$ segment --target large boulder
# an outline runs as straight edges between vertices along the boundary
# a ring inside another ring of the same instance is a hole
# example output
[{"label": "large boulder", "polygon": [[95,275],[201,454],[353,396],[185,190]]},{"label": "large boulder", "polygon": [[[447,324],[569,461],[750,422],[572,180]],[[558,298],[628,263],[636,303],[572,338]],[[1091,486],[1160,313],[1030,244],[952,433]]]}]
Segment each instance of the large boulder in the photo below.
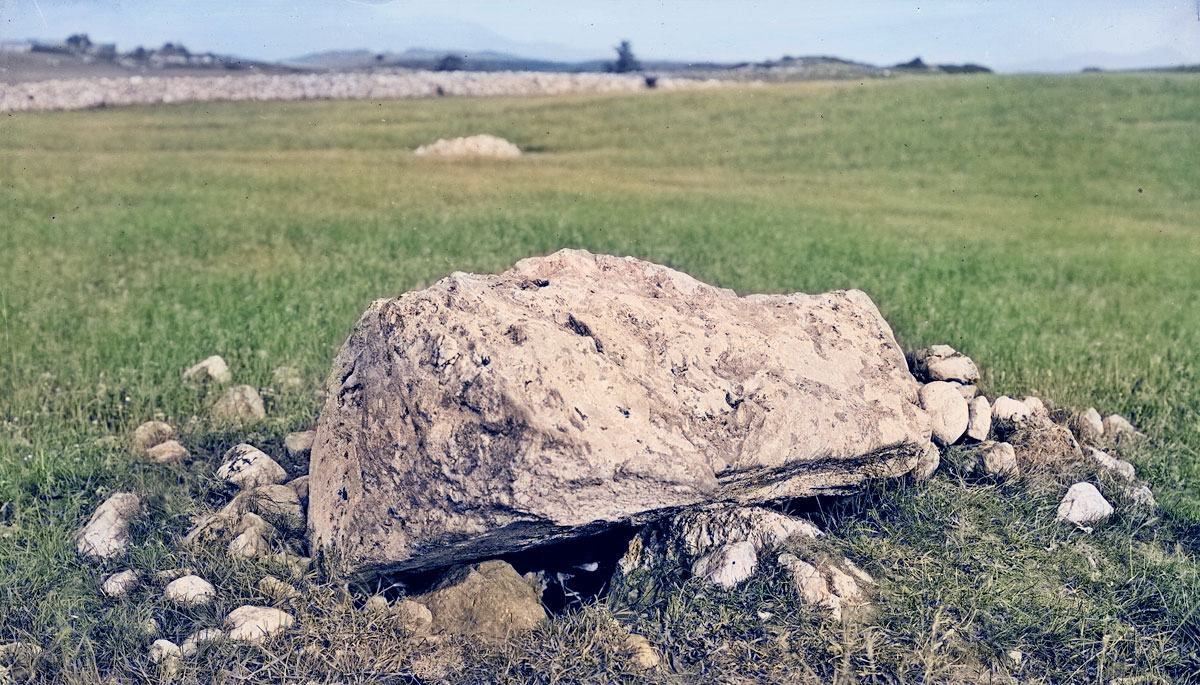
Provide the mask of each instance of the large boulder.
[{"label": "large boulder", "polygon": [[336,357],[311,456],[309,531],[313,543],[359,570],[427,568],[486,557],[596,532],[618,522],[644,523],[696,504],[726,501],[745,504],[850,490],[867,479],[901,476],[911,470],[930,438],[930,421],[917,402],[917,384],[889,327],[863,292],[741,296],[646,261],[568,250],[525,261],[497,277],[455,273],[424,290],[372,303]]}]

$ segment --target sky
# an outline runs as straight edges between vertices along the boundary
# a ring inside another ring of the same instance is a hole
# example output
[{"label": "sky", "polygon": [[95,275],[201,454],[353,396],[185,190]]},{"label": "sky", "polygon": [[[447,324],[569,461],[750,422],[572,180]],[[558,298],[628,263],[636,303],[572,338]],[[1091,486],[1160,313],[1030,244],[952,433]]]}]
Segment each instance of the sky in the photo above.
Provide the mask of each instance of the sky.
[{"label": "sky", "polygon": [[420,48],[469,51],[492,50],[545,59],[572,60],[611,58],[619,40],[630,40],[636,55],[643,60],[718,61],[760,61],[784,56],[826,55],[886,66],[919,56],[929,63],[980,63],[1002,71],[1074,71],[1086,66],[1129,68],[1200,63],[1200,0],[907,0],[831,0],[823,3],[800,0],[513,0],[507,1],[353,0],[0,0],[0,42],[27,39],[60,40],[73,33],[86,33],[96,42],[115,42],[121,50],[178,41],[197,53],[208,51],[255,59],[280,60],[328,50],[365,49],[380,52]]}]

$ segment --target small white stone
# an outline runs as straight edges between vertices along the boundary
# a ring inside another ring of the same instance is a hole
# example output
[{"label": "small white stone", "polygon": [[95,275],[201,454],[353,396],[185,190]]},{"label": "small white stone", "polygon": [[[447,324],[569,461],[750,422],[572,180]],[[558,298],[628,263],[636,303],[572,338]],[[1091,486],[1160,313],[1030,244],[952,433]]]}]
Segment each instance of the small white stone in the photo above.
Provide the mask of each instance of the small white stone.
[{"label": "small white stone", "polygon": [[1136,468],[1129,462],[1121,459],[1115,458],[1100,450],[1089,447],[1084,450],[1094,461],[1104,468],[1115,472],[1124,478],[1131,481],[1136,479]]},{"label": "small white stone", "polygon": [[97,509],[77,538],[76,545],[77,552],[82,555],[103,558],[109,558],[125,551],[130,543],[128,530],[130,521],[141,509],[141,498],[133,493],[114,493]]},{"label": "small white stone", "polygon": [[234,610],[226,617],[227,637],[233,641],[241,641],[253,643],[261,643],[271,636],[293,625],[295,620],[291,615],[280,610],[268,607],[245,605]]},{"label": "small white stone", "polygon": [[269,575],[264,577],[259,581],[258,586],[259,591],[266,596],[279,601],[287,600],[300,596],[300,591],[291,585],[282,581],[275,577]]},{"label": "small white stone", "polygon": [[165,639],[159,639],[154,641],[149,650],[151,660],[155,663],[161,663],[171,657],[178,657],[182,656],[181,649],[177,644]]},{"label": "small white stone", "polygon": [[789,553],[785,553],[778,556],[778,561],[789,573],[790,578],[799,596],[804,602],[828,608],[832,611],[835,620],[840,620],[841,614],[841,603],[830,590],[826,579],[816,567]]},{"label": "small white stone", "polygon": [[287,480],[287,473],[280,465],[260,450],[249,444],[243,443],[233,447],[224,454],[224,463],[217,469],[217,477],[234,484],[243,489],[250,489],[258,486],[282,483]]},{"label": "small white stone", "polygon": [[366,600],[362,608],[362,612],[370,614],[387,614],[390,610],[390,606],[386,598],[380,595],[373,595]]},{"label": "small white stone", "polygon": [[1117,414],[1111,414],[1103,420],[1104,435],[1114,441],[1122,439],[1141,435],[1125,417]]},{"label": "small white stone", "polygon": [[967,402],[952,384],[942,381],[934,381],[921,387],[918,394],[922,406],[930,416],[933,439],[943,446],[953,445],[966,432],[969,420],[969,410]]},{"label": "small white stone", "polygon": [[119,597],[125,595],[136,586],[139,579],[139,574],[133,570],[125,570],[111,575],[101,584],[101,593],[109,597]]},{"label": "small white stone", "polygon": [[1126,491],[1126,494],[1136,506],[1152,509],[1157,509],[1157,502],[1151,490],[1148,486],[1143,484]]},{"label": "small white stone", "polygon": [[970,439],[981,442],[987,439],[990,432],[992,416],[990,403],[986,397],[980,396],[969,401],[969,417],[966,435]]},{"label": "small white stone", "polygon": [[149,421],[140,425],[134,430],[131,442],[131,449],[134,454],[140,456],[145,454],[152,447],[175,437],[174,429],[167,423],[160,421]]},{"label": "small white stone", "polygon": [[251,558],[262,556],[270,552],[270,545],[266,538],[256,531],[250,530],[237,535],[229,544],[228,551],[233,556]]},{"label": "small white stone", "polygon": [[1038,416],[1048,416],[1048,411],[1041,399],[1035,396],[1026,396],[1022,401],[1030,410],[1031,415]]},{"label": "small white stone", "polygon": [[994,421],[1002,421],[1016,423],[1028,420],[1031,415],[1031,412],[1027,405],[1020,401],[1007,396],[1001,396],[994,401],[992,408],[992,417]]},{"label": "small white stone", "polygon": [[984,471],[990,475],[1006,475],[1015,476],[1020,472],[1013,446],[1006,442],[989,442],[981,446],[981,454]]},{"label": "small white stone", "polygon": [[427,606],[406,598],[398,601],[392,608],[392,614],[402,630],[411,636],[426,635],[431,631],[432,623],[432,614]]},{"label": "small white stone", "polygon": [[953,381],[966,385],[979,380],[980,376],[977,366],[970,358],[956,351],[953,347],[946,345],[934,345],[914,353],[915,365],[918,373],[929,381]]},{"label": "small white stone", "polygon": [[1103,436],[1104,430],[1103,421],[1098,411],[1094,408],[1090,408],[1076,416],[1073,422],[1078,439],[1087,442],[1093,442],[1098,440]]},{"label": "small white stone", "polygon": [[692,566],[693,575],[703,578],[715,585],[725,588],[731,588],[752,576],[757,566],[757,553],[753,544],[748,541],[741,541],[720,546],[711,553],[700,558]]},{"label": "small white stone", "polygon": [[226,391],[212,407],[211,416],[214,421],[232,425],[240,425],[263,420],[266,416],[262,398],[256,389],[247,385],[237,385]]},{"label": "small white stone", "polygon": [[211,643],[220,641],[224,639],[225,635],[224,631],[214,628],[208,628],[195,632],[188,636],[180,646],[181,655],[185,657],[190,657],[195,655],[199,651],[199,647],[207,643]]},{"label": "small white stone", "polygon": [[288,455],[294,458],[304,457],[310,453],[315,437],[315,431],[302,431],[288,434],[284,440],[284,445]]},{"label": "small white stone", "polygon": [[926,443],[918,457],[918,461],[909,475],[913,480],[920,481],[927,480],[935,474],[940,464],[940,452],[936,446],[932,443]]},{"label": "small white stone", "polygon": [[232,376],[224,359],[218,355],[213,355],[190,367],[183,372],[183,379],[188,382],[223,384],[231,382]]},{"label": "small white stone", "polygon": [[188,606],[200,606],[208,603],[215,597],[216,591],[212,584],[196,575],[189,575],[177,579],[169,583],[164,590],[164,599]]},{"label": "small white stone", "polygon": [[175,463],[183,461],[190,458],[190,453],[182,444],[175,440],[168,440],[148,449],[146,453],[150,460],[155,463]]},{"label": "small white stone", "polygon": [[1057,516],[1058,520],[1066,520],[1081,525],[1100,520],[1112,514],[1114,510],[1110,503],[1105,499],[1096,487],[1089,483],[1081,482],[1071,486],[1058,507]]},{"label": "small white stone", "polygon": [[659,666],[661,658],[658,652],[643,635],[629,634],[624,641],[624,647],[633,666],[639,670],[649,670]]}]

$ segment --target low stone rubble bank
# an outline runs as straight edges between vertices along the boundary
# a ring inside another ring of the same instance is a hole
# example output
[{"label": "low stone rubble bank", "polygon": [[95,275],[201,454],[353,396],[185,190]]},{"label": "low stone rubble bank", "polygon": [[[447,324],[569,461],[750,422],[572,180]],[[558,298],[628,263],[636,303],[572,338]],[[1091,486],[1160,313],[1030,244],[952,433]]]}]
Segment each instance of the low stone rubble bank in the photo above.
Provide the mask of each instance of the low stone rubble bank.
[{"label": "low stone rubble bank", "polygon": [[[441,72],[410,70],[390,70],[368,73],[264,74],[187,77],[130,76],[126,78],[64,79],[12,84],[0,83],[0,111],[70,110],[112,106],[209,101],[240,101],[394,99],[446,96],[527,96],[585,93],[621,93],[648,90],[647,78],[639,75],[584,73],[506,72]],[[714,87],[723,82],[712,79],[656,78],[654,88],[664,90]]]}]

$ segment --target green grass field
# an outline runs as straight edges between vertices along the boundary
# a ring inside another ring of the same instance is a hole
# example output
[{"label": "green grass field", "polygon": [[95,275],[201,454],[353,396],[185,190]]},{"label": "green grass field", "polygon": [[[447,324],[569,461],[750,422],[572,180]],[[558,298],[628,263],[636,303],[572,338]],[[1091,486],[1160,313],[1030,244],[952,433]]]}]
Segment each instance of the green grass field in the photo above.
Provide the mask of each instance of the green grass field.
[{"label": "green grass field", "polygon": [[[151,668],[132,624],[151,614],[180,639],[201,617],[166,608],[154,597],[114,604],[95,595],[104,570],[75,558],[70,537],[108,491],[138,487],[153,500],[126,564],[150,570],[188,563],[172,545],[214,495],[211,462],[188,470],[143,465],[109,440],[158,415],[180,428],[194,454],[215,462],[224,446],[246,439],[274,447],[286,432],[312,426],[319,405],[313,394],[340,343],[370,299],[417,288],[453,271],[499,271],[524,257],[573,246],[664,262],[706,281],[750,293],[862,288],[874,298],[905,348],[948,342],[980,363],[987,394],[1036,394],[1057,407],[1127,414],[1151,441],[1128,456],[1153,487],[1162,509],[1154,519],[1123,518],[1089,542],[1111,566],[1079,564],[1077,533],[1032,523],[1058,501],[996,486],[969,488],[941,475],[928,486],[892,486],[858,499],[858,512],[824,524],[842,533],[844,550],[866,557],[912,559],[871,571],[895,579],[889,605],[866,632],[830,634],[805,613],[790,626],[791,651],[728,628],[727,640],[754,645],[741,664],[794,663],[796,677],[950,681],[956,660],[985,664],[1008,648],[1026,652],[1022,682],[1085,682],[1148,673],[1175,681],[1200,680],[1200,593],[1195,561],[1200,545],[1200,116],[1192,75],[1089,75],[1056,78],[980,77],[736,87],[707,92],[531,99],[207,104],[0,116],[0,641],[29,638],[48,648],[39,677],[91,683],[112,672],[131,679]],[[223,432],[204,424],[209,393],[180,383],[181,370],[212,353],[226,357],[237,381],[270,389],[274,367],[294,365],[312,387],[268,394],[268,421],[248,433]],[[513,162],[451,162],[416,159],[409,150],[433,139],[481,132],[507,137],[531,153]],[[556,621],[538,649],[503,656],[515,680],[589,679],[595,672],[545,670],[591,619]],[[681,635],[687,613],[635,619],[685,662],[677,677],[693,664],[739,672]],[[975,639],[955,657],[937,650],[937,636],[949,624]],[[925,517],[965,521],[954,535],[919,539]],[[211,561],[231,586],[251,591],[250,572]],[[717,613],[735,611],[740,598],[724,598]]]}]

